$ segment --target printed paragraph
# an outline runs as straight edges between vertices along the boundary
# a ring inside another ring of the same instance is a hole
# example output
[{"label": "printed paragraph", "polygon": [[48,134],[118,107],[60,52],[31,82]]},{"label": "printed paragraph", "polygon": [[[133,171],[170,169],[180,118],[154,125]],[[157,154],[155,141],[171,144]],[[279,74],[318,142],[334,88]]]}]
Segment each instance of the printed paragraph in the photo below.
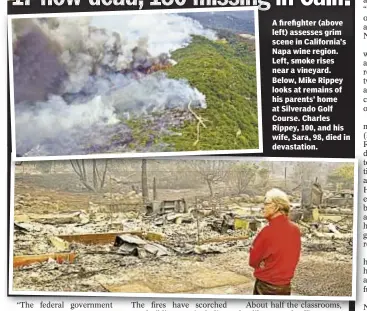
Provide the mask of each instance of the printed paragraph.
[{"label": "printed paragraph", "polygon": [[345,141],[350,140],[350,136],[344,133],[344,126],[333,121],[333,115],[339,102],[339,97],[342,93],[344,78],[333,75],[333,67],[336,63],[336,57],[341,49],[346,46],[347,41],[343,36],[343,21],[320,20],[316,21],[306,20],[295,21],[273,20],[272,39],[272,62],[273,66],[272,73],[272,126],[273,150],[318,150],[318,145],[325,141]]}]

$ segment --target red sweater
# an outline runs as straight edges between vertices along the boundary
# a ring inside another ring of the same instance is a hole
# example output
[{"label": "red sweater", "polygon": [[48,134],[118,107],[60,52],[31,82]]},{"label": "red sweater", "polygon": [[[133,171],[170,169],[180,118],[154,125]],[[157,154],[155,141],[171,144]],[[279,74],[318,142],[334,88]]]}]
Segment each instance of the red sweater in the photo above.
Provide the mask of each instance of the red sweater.
[{"label": "red sweater", "polygon": [[270,220],[269,224],[261,230],[254,240],[250,253],[249,260],[249,265],[255,269],[254,273],[254,277],[262,281],[275,285],[286,285],[290,284],[300,257],[301,249],[301,234],[299,228],[285,216],[282,215]]}]

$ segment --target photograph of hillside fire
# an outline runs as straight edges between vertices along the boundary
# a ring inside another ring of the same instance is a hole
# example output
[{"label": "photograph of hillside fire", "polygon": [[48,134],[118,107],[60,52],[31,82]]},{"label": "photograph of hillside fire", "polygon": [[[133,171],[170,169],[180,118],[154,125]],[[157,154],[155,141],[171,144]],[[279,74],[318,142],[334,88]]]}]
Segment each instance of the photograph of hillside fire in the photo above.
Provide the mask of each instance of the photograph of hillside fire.
[{"label": "photograph of hillside fire", "polygon": [[109,295],[136,293],[153,294],[182,294],[225,295],[229,298],[259,295],[298,296],[322,299],[334,298],[347,299],[354,295],[354,263],[356,223],[355,202],[355,162],[347,160],[339,162],[314,159],[281,159],[273,160],[258,158],[195,159],[181,158],[177,159],[114,159],[19,162],[14,168],[14,200],[11,211],[10,290],[15,294],[55,293],[66,294],[98,293]]},{"label": "photograph of hillside fire", "polygon": [[258,104],[258,88],[256,35],[257,17],[253,10],[166,14],[159,13],[86,16],[30,18],[10,17],[10,62],[12,90],[12,106],[14,111],[13,134],[13,147],[18,160],[24,158],[56,156],[118,154],[123,157],[133,154],[152,155],[159,153],[189,155],[215,151],[230,152],[261,152],[260,108]]}]

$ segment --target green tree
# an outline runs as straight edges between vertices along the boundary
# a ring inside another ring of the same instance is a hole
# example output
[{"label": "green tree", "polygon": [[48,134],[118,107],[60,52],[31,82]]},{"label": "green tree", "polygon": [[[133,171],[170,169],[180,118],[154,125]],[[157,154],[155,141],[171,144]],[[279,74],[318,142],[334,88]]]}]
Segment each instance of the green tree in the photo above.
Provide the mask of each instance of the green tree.
[{"label": "green tree", "polygon": [[339,183],[343,185],[349,185],[353,184],[354,180],[354,164],[343,164],[334,169],[330,175],[328,177],[328,181],[332,183],[337,184]]}]

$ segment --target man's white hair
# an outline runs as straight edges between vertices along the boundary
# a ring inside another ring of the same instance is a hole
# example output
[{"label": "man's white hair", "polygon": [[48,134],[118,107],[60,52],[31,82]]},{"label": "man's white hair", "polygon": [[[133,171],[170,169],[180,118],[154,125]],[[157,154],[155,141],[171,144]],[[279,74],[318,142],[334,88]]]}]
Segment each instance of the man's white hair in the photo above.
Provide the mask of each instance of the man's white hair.
[{"label": "man's white hair", "polygon": [[274,188],[270,190],[265,194],[265,203],[269,203],[271,202],[275,204],[281,213],[282,212],[283,212],[287,214],[289,213],[290,206],[290,202],[287,194],[279,189],[275,188]]}]

